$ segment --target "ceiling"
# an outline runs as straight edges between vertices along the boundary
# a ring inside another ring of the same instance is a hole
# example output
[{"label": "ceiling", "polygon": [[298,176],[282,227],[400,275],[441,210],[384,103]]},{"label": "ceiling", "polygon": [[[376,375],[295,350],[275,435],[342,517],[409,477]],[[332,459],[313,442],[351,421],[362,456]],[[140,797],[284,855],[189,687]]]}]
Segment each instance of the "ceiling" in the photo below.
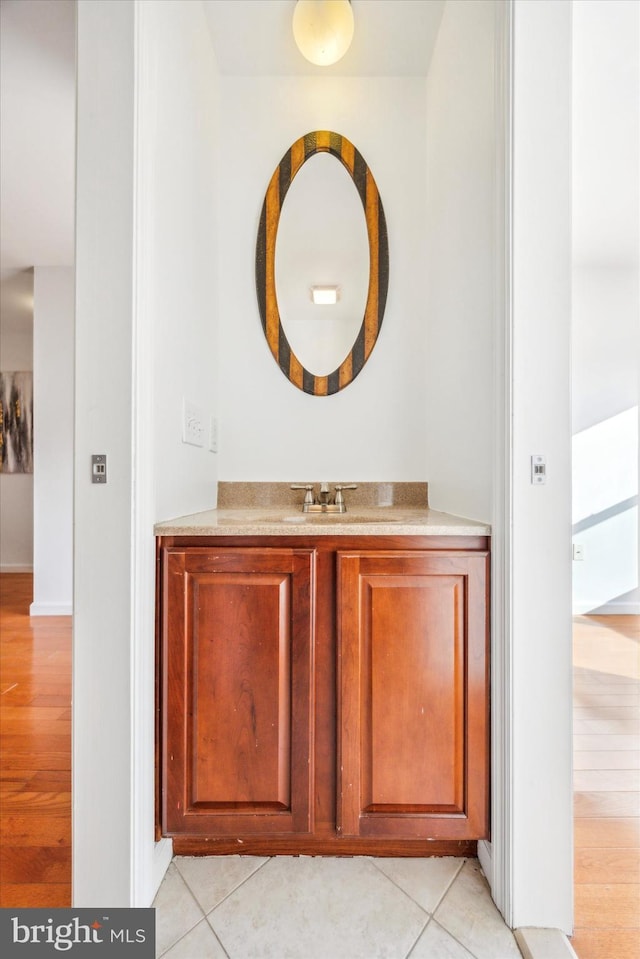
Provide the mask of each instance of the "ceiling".
[{"label": "ceiling", "polygon": [[[0,0],[0,266],[3,280],[14,271],[38,265],[59,266],[74,263],[75,52],[75,0]],[[224,76],[329,75],[368,76],[426,75],[445,0],[353,0],[355,34],[352,46],[341,62],[326,69],[309,64],[295,48],[291,25],[294,0],[202,0],[220,72]]]},{"label": "ceiling", "polygon": [[[0,265],[2,276],[37,265],[71,265],[74,259],[75,42],[75,0],[0,0]],[[202,0],[220,72],[224,76],[326,75],[331,76],[426,76],[446,0],[352,0],[356,32],[351,48],[339,63],[326,69],[307,63],[294,45],[291,23],[294,0]],[[582,179],[576,178],[584,214],[576,220],[576,254],[583,259],[624,262],[637,257],[637,226],[634,203],[624,188],[630,177],[610,177],[605,190],[602,185],[603,144],[615,143],[614,156],[604,158],[615,169],[614,157],[634,156],[616,138],[627,122],[615,113],[616,127],[590,144],[579,126],[573,131],[579,149],[584,139]],[[605,69],[598,66],[598,36],[590,46],[578,31],[578,70],[573,100],[593,104],[600,95],[619,105],[624,101],[615,91],[623,91],[632,111],[631,93],[638,85],[629,79],[631,70],[637,70],[637,54],[626,52]],[[598,122],[612,114],[604,100],[598,111]],[[606,47],[617,52],[620,38]],[[591,58],[581,66],[580,53]],[[611,31],[618,28],[610,19]]]},{"label": "ceiling", "polygon": [[75,0],[0,0],[0,264],[3,271],[30,267],[34,265],[59,266],[73,264],[75,101]]},{"label": "ceiling", "polygon": [[355,25],[353,42],[342,60],[330,67],[317,67],[305,60],[295,45],[292,29],[293,0],[203,0],[220,74],[232,76],[280,76],[303,75],[364,76],[426,76],[442,15],[445,0],[352,0]]}]

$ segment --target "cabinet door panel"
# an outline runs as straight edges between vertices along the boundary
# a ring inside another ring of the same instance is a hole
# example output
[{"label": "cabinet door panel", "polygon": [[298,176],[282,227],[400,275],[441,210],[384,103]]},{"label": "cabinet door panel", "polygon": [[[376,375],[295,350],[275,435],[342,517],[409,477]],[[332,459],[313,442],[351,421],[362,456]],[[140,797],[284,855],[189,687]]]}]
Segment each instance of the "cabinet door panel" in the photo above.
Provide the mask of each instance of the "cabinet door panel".
[{"label": "cabinet door panel", "polygon": [[[365,811],[401,811],[410,806],[415,813],[431,809],[462,811],[463,753],[464,642],[461,627],[462,622],[464,582],[463,577],[432,576],[363,576],[361,584],[364,608],[370,611],[370,626],[363,632],[362,669],[370,669],[371,676],[363,679],[370,692],[369,707],[363,711],[363,739],[368,745],[363,797]],[[401,649],[391,639],[400,637]],[[450,640],[444,643],[439,640],[444,635]]]},{"label": "cabinet door panel", "polygon": [[190,739],[194,751],[192,805],[212,803],[246,803],[255,807],[288,808],[290,800],[289,764],[290,758],[290,685],[291,633],[288,612],[290,605],[290,577],[285,574],[223,574],[187,574],[187,594],[190,600],[192,621],[187,657],[193,679],[193,714]]},{"label": "cabinet door panel", "polygon": [[417,838],[478,838],[486,834],[487,788],[486,618],[484,614],[486,553],[373,553],[339,554],[339,772],[338,827],[343,836],[411,836]]},{"label": "cabinet door panel", "polygon": [[205,549],[167,550],[164,559],[165,594],[163,659],[167,707],[163,732],[164,770],[163,811],[166,832],[218,835],[305,832],[311,830],[312,764],[312,630],[311,607],[313,550]]}]

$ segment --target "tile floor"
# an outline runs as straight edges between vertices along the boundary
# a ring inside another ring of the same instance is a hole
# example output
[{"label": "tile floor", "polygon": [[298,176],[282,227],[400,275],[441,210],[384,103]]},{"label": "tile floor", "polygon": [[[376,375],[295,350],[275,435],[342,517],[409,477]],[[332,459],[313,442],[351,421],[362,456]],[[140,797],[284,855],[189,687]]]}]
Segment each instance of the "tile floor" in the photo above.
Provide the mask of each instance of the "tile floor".
[{"label": "tile floor", "polygon": [[175,857],[156,897],[157,955],[172,959],[407,959],[522,959],[513,936],[495,907],[477,860],[446,858],[421,859],[298,857]]}]

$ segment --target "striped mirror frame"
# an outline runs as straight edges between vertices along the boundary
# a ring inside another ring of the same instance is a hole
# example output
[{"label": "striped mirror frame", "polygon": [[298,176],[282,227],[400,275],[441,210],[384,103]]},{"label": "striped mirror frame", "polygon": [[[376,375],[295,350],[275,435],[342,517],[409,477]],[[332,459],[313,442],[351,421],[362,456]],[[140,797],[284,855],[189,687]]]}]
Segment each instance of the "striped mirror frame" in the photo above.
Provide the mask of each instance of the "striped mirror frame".
[{"label": "striped mirror frame", "polygon": [[[383,320],[387,296],[389,273],[388,241],[385,215],[376,183],[370,170],[360,153],[346,137],[332,131],[315,131],[300,137],[287,151],[271,177],[262,208],[256,248],[256,282],[259,310],[264,333],[271,352],[282,371],[292,384],[306,393],[317,396],[331,395],[346,387],[360,373],[376,343]],[[370,263],[368,293],[363,320],[350,352],[331,374],[320,376],[313,374],[302,365],[291,348],[282,325],[277,299],[275,281],[275,252],[278,227],[283,203],[290,185],[304,163],[313,156],[322,152],[330,153],[342,163],[352,179],[363,206],[368,237]]]}]

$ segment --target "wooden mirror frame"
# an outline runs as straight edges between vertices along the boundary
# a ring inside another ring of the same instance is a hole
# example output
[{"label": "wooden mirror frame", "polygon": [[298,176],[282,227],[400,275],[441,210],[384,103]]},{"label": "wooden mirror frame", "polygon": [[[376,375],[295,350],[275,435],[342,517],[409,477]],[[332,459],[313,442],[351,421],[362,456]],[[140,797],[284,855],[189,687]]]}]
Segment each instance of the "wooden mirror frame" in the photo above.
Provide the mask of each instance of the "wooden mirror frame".
[{"label": "wooden mirror frame", "polygon": [[[315,131],[307,134],[296,141],[285,154],[270,180],[261,212],[256,251],[256,288],[261,321],[267,342],[276,361],[291,383],[308,394],[322,396],[336,393],[353,381],[365,364],[376,342],[383,319],[388,289],[388,241],[385,215],[375,180],[361,154],[345,136],[329,131]],[[313,156],[322,152],[329,153],[341,161],[352,179],[363,206],[368,236],[370,263],[368,292],[363,320],[352,348],[340,365],[330,375],[318,376],[307,370],[300,362],[291,348],[280,319],[275,283],[275,253],[277,233],[283,203],[290,185],[304,163]]]}]

